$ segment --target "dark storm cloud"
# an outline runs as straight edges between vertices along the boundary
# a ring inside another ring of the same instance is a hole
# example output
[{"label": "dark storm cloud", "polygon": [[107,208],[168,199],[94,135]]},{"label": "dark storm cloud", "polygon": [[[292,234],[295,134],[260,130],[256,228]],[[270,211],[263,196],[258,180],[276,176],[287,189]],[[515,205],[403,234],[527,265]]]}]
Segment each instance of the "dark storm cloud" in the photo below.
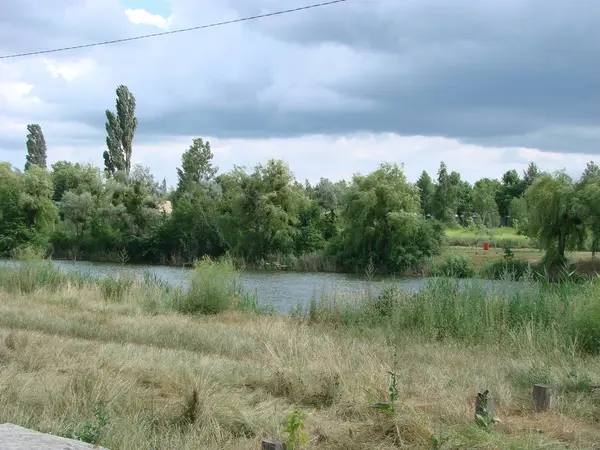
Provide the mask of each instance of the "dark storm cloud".
[{"label": "dark storm cloud", "polygon": [[[126,83],[138,98],[139,133],[144,136],[176,134],[227,137],[297,136],[309,133],[340,134],[361,131],[451,137],[477,144],[527,146],[563,152],[600,152],[600,134],[596,131],[600,118],[600,1],[553,2],[538,0],[479,1],[413,0],[350,0],[345,3],[290,15],[193,33],[58,55],[60,61],[86,56],[98,61],[95,72],[71,81],[48,77],[40,68],[25,75],[35,87],[33,93],[53,105],[52,118],[77,121],[102,130],[105,108],[114,108],[114,87]],[[6,15],[0,15],[0,51],[20,51],[134,35],[158,30],[129,25],[118,2],[64,0],[48,3],[27,0],[15,4]],[[302,5],[308,2],[264,0],[230,0],[227,7],[206,1],[173,0],[174,28],[267,12]]]}]

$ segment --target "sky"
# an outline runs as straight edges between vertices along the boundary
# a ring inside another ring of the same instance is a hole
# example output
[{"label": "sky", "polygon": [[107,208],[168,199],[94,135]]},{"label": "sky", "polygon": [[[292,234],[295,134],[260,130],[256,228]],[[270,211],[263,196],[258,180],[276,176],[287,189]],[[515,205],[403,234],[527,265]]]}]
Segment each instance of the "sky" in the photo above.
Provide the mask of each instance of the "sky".
[{"label": "sky", "polygon": [[[150,167],[156,178],[176,185],[176,167],[195,136],[210,140],[215,162],[224,172],[236,165],[250,168],[271,158],[283,158],[299,180],[350,179],[354,173],[368,173],[384,162],[402,163],[409,179],[415,180],[424,169],[435,175],[441,160],[468,180],[499,177],[512,167],[520,171],[532,160],[545,170],[564,170],[576,177],[600,151],[600,1],[551,2],[544,0],[349,0],[342,3],[280,16],[137,41],[13,59],[0,59],[0,159],[22,168],[25,161],[26,124],[39,122],[47,140],[49,164],[62,159],[103,165],[105,109],[114,110],[116,86],[126,84],[136,97],[139,125],[134,142],[132,161]],[[83,44],[202,25],[308,5],[316,0],[56,0],[2,0],[0,7],[0,56]]]}]

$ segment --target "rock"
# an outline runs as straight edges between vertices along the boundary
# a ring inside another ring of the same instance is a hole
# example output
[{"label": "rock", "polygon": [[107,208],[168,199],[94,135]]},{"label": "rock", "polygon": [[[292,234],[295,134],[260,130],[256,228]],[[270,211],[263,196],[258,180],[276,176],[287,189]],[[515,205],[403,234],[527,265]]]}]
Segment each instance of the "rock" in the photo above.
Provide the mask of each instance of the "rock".
[{"label": "rock", "polygon": [[82,442],[39,432],[21,427],[16,425],[7,423],[0,425],[0,450],[88,450],[92,449],[103,450],[107,449]]}]

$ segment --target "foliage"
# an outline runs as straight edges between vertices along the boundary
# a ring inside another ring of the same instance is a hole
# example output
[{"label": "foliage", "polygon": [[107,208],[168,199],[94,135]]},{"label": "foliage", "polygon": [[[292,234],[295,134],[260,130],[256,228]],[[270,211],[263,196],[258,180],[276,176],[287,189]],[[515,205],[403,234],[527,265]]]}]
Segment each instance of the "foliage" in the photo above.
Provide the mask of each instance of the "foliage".
[{"label": "foliage", "polygon": [[527,279],[532,273],[532,269],[529,263],[526,261],[510,258],[491,262],[482,265],[484,266],[480,269],[480,275],[485,278],[498,280],[503,279],[507,279],[517,281]]},{"label": "foliage", "polygon": [[519,234],[526,234],[529,226],[529,223],[527,209],[527,203],[525,197],[517,197],[512,199],[508,207],[508,211],[510,220],[510,225],[518,230]]},{"label": "foliage", "polygon": [[435,212],[434,205],[435,194],[436,190],[436,186],[427,171],[424,170],[421,174],[416,184],[419,189],[421,209],[422,212],[425,217],[433,217]]},{"label": "foliage", "polygon": [[434,202],[434,217],[444,223],[449,224],[453,222],[457,211],[458,197],[457,192],[451,181],[446,164],[442,161],[438,170],[437,184],[433,204]]},{"label": "foliage", "polygon": [[344,227],[334,243],[332,249],[338,257],[342,265],[349,268],[365,268],[371,259],[379,270],[398,273],[403,271],[425,258],[435,255],[439,250],[439,243],[441,239],[441,228],[427,223],[420,214],[419,193],[415,186],[408,183],[402,170],[398,165],[382,164],[378,170],[366,176],[356,175],[346,197],[346,204],[342,214]]},{"label": "foliage", "polygon": [[475,183],[473,191],[473,211],[478,217],[480,223],[491,228],[499,226],[500,217],[497,204],[495,198],[497,192],[499,188],[497,182],[484,178]]},{"label": "foliage", "polygon": [[[509,169],[499,180],[483,178],[471,184],[441,161],[435,180],[424,170],[414,184],[408,181],[401,166],[384,163],[372,173],[354,176],[350,183],[322,178],[314,184],[298,182],[285,161],[272,159],[252,168],[236,167],[222,174],[214,164],[210,141],[195,137],[182,156],[175,189],[169,190],[165,179],[158,183],[148,168],[131,165],[134,135],[137,129],[136,99],[124,84],[116,88],[116,111],[106,111],[106,147],[103,171],[91,165],[59,161],[46,171],[46,145],[40,125],[29,124],[26,171],[22,172],[5,163],[0,163],[0,256],[23,253],[28,247],[35,253],[61,258],[122,262],[189,265],[206,256],[216,259],[226,254],[257,268],[276,262],[300,270],[332,270],[361,271],[373,260],[376,271],[399,274],[418,271],[441,250],[443,231],[446,226],[445,245],[481,246],[487,240],[492,246],[533,247],[540,245],[546,252],[547,263],[562,262],[567,250],[591,246],[594,256],[600,245],[600,169],[591,161],[577,183],[564,174],[545,174],[532,162],[521,174]],[[504,235],[507,217],[520,235]]]},{"label": "foliage", "polygon": [[93,419],[86,421],[78,431],[74,432],[72,438],[84,442],[92,444],[96,446],[101,445],[103,439],[107,431],[109,424],[109,417],[105,405],[101,402],[97,402],[93,411]]},{"label": "foliage", "polygon": [[581,246],[585,236],[585,228],[583,220],[578,211],[578,207],[576,191],[576,186],[572,179],[565,172],[559,172],[554,175],[545,175],[538,177],[528,189],[525,194],[529,219],[528,230],[528,235],[537,240],[546,252],[546,260],[549,265],[564,262],[566,250],[574,250]]},{"label": "foliage", "polygon": [[396,402],[398,398],[398,388],[397,377],[395,372],[389,372],[390,378],[388,390],[389,398],[389,402],[378,402],[373,405],[377,409],[392,413],[396,413]]},{"label": "foliage", "polygon": [[117,171],[123,171],[127,174],[129,174],[131,166],[132,144],[133,138],[138,125],[138,121],[135,115],[136,99],[126,86],[121,85],[116,88],[116,114],[109,110],[106,110],[106,116],[107,120],[105,126],[107,134],[106,143],[108,150],[103,153],[106,173],[110,176],[114,176]]},{"label": "foliage", "polygon": [[600,172],[589,166],[584,174],[578,188],[578,200],[579,212],[583,217],[591,236],[591,244],[592,256],[595,257],[595,255],[600,248]]},{"label": "foliage", "polygon": [[27,127],[28,134],[26,143],[27,151],[25,167],[27,171],[32,165],[36,165],[41,168],[46,169],[47,148],[45,139],[40,124],[29,124]]},{"label": "foliage", "polygon": [[209,141],[204,142],[202,138],[194,138],[191,146],[182,156],[182,167],[177,169],[178,181],[176,192],[177,198],[187,192],[194,191],[196,187],[213,179],[218,170],[218,168],[212,166],[211,162],[213,157]]},{"label": "foliage", "polygon": [[455,278],[473,278],[475,275],[475,268],[469,258],[463,255],[452,255],[431,268],[431,276],[439,276]]},{"label": "foliage", "polygon": [[300,449],[305,445],[308,440],[308,435],[304,432],[305,424],[306,414],[303,410],[296,408],[287,416],[284,432],[289,434],[286,443],[286,448],[292,450]]}]

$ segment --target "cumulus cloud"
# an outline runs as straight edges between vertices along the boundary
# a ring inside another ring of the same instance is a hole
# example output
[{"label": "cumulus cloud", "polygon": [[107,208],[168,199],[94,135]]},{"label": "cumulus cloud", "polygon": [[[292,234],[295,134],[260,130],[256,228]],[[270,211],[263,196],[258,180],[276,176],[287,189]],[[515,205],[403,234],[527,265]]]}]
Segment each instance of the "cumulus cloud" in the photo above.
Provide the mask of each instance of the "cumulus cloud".
[{"label": "cumulus cloud", "polygon": [[171,23],[172,17],[166,18],[159,14],[152,14],[144,9],[126,9],[125,13],[128,18],[130,22],[136,25],[150,25],[155,26],[162,29],[167,29]]},{"label": "cumulus cloud", "polygon": [[[210,137],[226,149],[221,166],[245,161],[249,155],[282,156],[303,179],[364,171],[380,160],[404,161],[415,170],[436,166],[443,158],[451,166],[476,177],[526,163],[527,158],[556,167],[578,168],[600,150],[600,94],[597,88],[600,71],[596,57],[599,38],[600,3],[594,0],[551,2],[539,0],[478,1],[413,0],[350,0],[344,3],[267,19],[125,43],[0,61],[0,159],[22,161],[24,132],[16,129],[25,123],[42,123],[50,150],[101,163],[105,108],[114,108],[115,86],[126,83],[137,98],[140,123],[135,156],[159,171],[152,147],[169,148],[169,164],[174,168],[192,136]],[[170,11],[146,9],[123,0],[58,0],[51,2],[20,0],[0,16],[0,55],[96,42],[216,22],[305,5],[308,0],[230,0],[224,3],[206,0],[171,0]],[[318,163],[333,154],[339,164]],[[338,160],[348,154],[347,167],[342,169]]]}]

